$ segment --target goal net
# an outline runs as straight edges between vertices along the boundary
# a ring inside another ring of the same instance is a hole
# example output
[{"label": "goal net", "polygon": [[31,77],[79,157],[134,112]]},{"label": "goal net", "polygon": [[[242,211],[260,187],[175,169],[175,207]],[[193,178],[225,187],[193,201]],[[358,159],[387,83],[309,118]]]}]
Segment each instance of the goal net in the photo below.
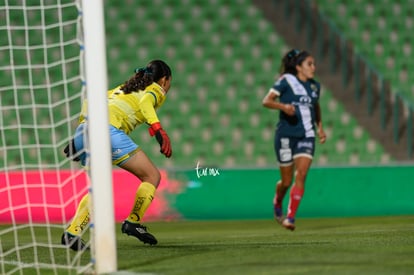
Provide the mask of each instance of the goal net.
[{"label": "goal net", "polygon": [[[60,274],[64,272],[82,273],[94,269],[93,244],[91,250],[75,252],[60,244],[61,235],[73,216],[82,197],[90,188],[88,177],[79,167],[77,163],[73,163],[64,156],[63,149],[73,134],[76,126],[82,100],[86,93],[83,60],[82,11],[80,0],[0,0],[0,98],[0,274]],[[89,233],[83,237],[91,246]]]}]

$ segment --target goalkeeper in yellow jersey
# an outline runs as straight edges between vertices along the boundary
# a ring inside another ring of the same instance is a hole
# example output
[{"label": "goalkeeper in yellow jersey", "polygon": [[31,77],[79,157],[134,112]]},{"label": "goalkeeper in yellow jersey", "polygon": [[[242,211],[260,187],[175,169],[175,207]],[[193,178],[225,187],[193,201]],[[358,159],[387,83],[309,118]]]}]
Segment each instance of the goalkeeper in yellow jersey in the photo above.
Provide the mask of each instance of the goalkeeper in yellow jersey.
[{"label": "goalkeeper in yellow jersey", "polygon": [[[135,70],[135,74],[122,85],[108,91],[109,123],[110,139],[112,150],[112,163],[135,175],[141,182],[137,190],[134,204],[129,215],[123,223],[121,228],[123,233],[134,236],[144,243],[157,244],[156,238],[148,232],[146,227],[139,223],[143,217],[154,197],[155,191],[160,182],[160,173],[148,157],[141,149],[128,135],[138,126],[144,123],[148,125],[150,135],[155,137],[160,145],[160,152],[168,158],[172,156],[172,150],[169,137],[161,125],[156,113],[157,109],[164,103],[166,95],[170,88],[172,77],[170,67],[164,62],[160,60],[152,60],[146,67]],[[90,215],[89,206],[90,195],[86,194],[81,200],[74,217],[62,235],[61,243],[76,251],[85,249],[85,245],[81,237],[89,222]],[[87,128],[87,119],[86,104],[84,104],[80,115],[80,122],[73,139],[65,149],[66,155],[76,161],[80,161],[83,166],[87,166],[89,159],[85,150],[87,139],[85,135]]]}]

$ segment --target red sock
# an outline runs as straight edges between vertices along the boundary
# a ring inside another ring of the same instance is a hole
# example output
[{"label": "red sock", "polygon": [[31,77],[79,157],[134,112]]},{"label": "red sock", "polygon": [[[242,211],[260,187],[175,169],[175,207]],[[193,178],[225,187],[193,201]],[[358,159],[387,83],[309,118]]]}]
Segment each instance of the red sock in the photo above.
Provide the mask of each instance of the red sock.
[{"label": "red sock", "polygon": [[290,199],[288,209],[287,218],[292,219],[294,219],[296,214],[297,208],[298,210],[299,205],[304,193],[304,189],[300,188],[297,187],[296,184],[294,184],[291,189],[290,195]]}]

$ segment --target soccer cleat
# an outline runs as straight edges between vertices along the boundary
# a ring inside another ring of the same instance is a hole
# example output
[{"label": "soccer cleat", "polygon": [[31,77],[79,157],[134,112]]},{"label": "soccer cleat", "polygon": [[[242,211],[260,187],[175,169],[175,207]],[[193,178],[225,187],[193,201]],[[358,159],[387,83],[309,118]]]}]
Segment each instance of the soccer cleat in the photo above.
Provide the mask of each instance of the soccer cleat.
[{"label": "soccer cleat", "polygon": [[283,220],[282,225],[284,227],[289,230],[293,231],[295,228],[294,219],[292,218],[287,218]]},{"label": "soccer cleat", "polygon": [[73,235],[67,232],[64,232],[62,235],[61,240],[61,244],[66,246],[75,251],[78,251],[87,250],[88,248],[83,240],[78,236]]},{"label": "soccer cleat", "polygon": [[281,224],[283,220],[283,212],[282,207],[277,207],[279,206],[274,205],[274,216],[276,220],[279,224]]},{"label": "soccer cleat", "polygon": [[151,234],[147,232],[147,228],[144,226],[138,223],[132,223],[126,220],[122,223],[122,227],[121,229],[124,234],[135,236],[137,238],[145,244],[147,243],[151,245],[153,245],[157,244],[157,241],[155,237]]}]

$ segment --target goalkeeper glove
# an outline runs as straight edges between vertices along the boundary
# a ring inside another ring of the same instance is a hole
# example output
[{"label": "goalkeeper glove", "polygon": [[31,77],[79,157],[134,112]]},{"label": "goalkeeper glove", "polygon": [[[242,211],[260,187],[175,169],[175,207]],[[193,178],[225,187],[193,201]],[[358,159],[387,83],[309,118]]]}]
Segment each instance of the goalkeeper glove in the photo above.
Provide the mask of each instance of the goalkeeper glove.
[{"label": "goalkeeper glove", "polygon": [[152,124],[148,130],[149,130],[150,137],[155,135],[156,139],[160,145],[160,152],[166,156],[167,158],[171,157],[172,153],[172,150],[170,140],[165,130],[163,129],[162,129],[161,125],[159,122]]},{"label": "goalkeeper glove", "polygon": [[80,161],[79,155],[76,154],[76,149],[74,143],[74,139],[71,139],[64,149],[64,154],[65,152],[66,157],[74,161]]}]

